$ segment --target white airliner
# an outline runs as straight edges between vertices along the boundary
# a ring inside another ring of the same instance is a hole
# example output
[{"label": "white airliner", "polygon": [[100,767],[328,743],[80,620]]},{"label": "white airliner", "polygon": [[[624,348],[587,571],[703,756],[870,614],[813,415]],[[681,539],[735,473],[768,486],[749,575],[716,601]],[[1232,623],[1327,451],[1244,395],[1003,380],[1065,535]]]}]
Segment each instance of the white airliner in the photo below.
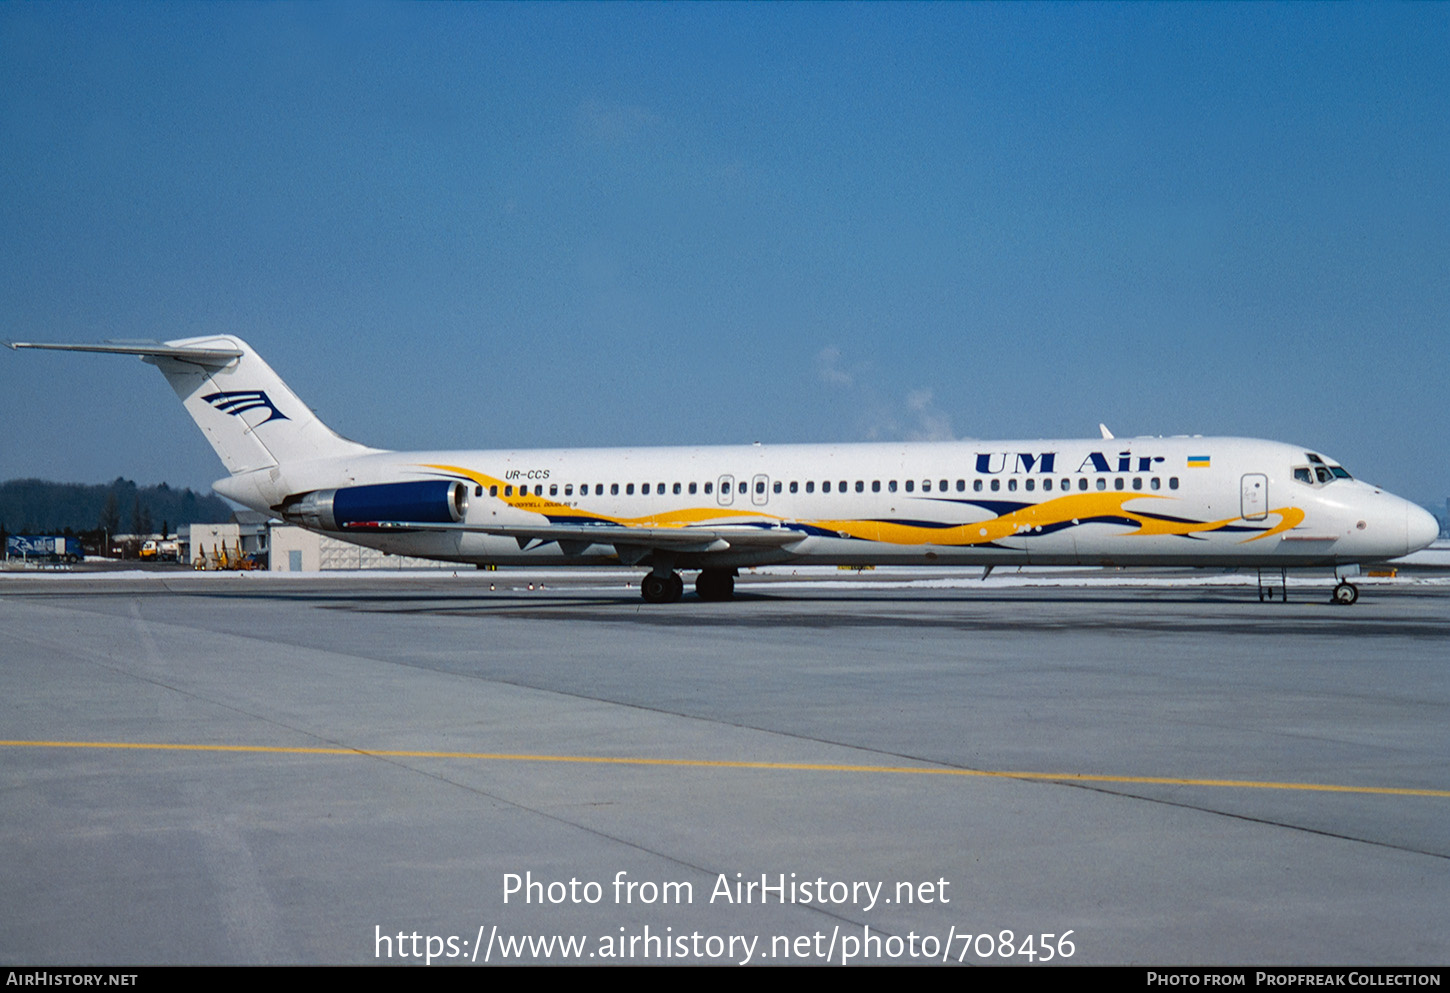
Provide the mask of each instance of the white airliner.
[{"label": "white airliner", "polygon": [[320,532],[392,553],[467,563],[521,565],[625,565],[647,567],[641,595],[652,604],[679,600],[685,587],[677,570],[699,570],[694,589],[703,600],[729,599],[738,568],[771,564],[904,565],[1150,565],[1327,569],[1336,573],[1333,601],[1353,604],[1359,594],[1343,576],[1359,564],[1402,556],[1430,544],[1439,531],[1434,517],[1418,506],[1357,480],[1330,458],[1295,445],[1235,438],[1114,438],[1104,427],[1101,439],[675,448],[391,452],[346,440],[325,426],[246,343],[230,335],[141,344],[14,344],[10,347],[132,354],[160,368],[231,474],[213,485],[226,498]]}]

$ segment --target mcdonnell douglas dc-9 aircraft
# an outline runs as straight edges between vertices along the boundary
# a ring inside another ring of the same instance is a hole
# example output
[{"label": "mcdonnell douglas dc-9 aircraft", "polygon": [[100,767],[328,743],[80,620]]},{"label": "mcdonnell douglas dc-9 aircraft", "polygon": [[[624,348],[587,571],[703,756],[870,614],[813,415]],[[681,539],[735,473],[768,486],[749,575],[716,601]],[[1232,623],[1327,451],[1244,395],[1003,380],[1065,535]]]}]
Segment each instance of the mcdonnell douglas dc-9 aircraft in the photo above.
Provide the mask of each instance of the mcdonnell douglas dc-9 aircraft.
[{"label": "mcdonnell douglas dc-9 aircraft", "polygon": [[325,426],[246,343],[232,336],[215,336],[147,344],[14,344],[10,346],[134,355],[160,368],[231,474],[212,485],[223,497],[313,530],[390,553],[466,563],[518,565],[625,565],[647,567],[640,591],[648,603],[676,602],[684,592],[679,570],[699,570],[694,589],[702,600],[730,599],[738,568],[773,564],[902,565],[1190,566],[1333,569],[1335,603],[1355,603],[1358,595],[1344,568],[1406,555],[1431,543],[1439,525],[1425,510],[1353,477],[1332,459],[1295,445],[1235,438],[1155,438],[1072,440],[509,451],[386,452],[344,439]]}]

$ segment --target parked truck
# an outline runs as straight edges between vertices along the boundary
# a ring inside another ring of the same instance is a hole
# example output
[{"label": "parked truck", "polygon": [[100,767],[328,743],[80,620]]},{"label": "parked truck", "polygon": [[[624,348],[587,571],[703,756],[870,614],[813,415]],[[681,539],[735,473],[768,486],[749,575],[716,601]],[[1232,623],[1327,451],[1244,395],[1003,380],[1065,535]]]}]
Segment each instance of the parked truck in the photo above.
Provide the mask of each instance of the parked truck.
[{"label": "parked truck", "polygon": [[138,556],[143,560],[176,562],[179,558],[180,549],[179,542],[175,537],[157,540],[148,540],[144,542]]},{"label": "parked truck", "polygon": [[60,562],[73,563],[82,560],[85,554],[79,539],[61,536],[43,536],[9,535],[6,542],[6,558],[55,563]]}]

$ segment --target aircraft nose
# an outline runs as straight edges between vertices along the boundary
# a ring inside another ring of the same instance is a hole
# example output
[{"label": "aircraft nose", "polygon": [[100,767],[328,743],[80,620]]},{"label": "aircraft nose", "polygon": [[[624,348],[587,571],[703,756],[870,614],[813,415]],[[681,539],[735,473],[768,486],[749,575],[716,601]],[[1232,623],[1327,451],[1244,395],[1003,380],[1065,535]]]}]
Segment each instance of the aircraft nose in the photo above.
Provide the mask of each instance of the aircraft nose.
[{"label": "aircraft nose", "polygon": [[1407,552],[1414,552],[1431,544],[1439,536],[1439,523],[1435,517],[1423,508],[1406,502],[1406,522]]}]

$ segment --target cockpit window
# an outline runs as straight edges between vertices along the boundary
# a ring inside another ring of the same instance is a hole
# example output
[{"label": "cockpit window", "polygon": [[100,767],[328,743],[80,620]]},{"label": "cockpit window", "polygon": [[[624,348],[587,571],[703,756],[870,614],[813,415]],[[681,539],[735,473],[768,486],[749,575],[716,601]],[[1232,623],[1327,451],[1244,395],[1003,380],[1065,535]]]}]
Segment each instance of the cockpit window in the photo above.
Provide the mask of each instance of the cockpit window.
[{"label": "cockpit window", "polygon": [[1339,479],[1352,479],[1351,474],[1341,466],[1333,464],[1324,458],[1314,453],[1305,452],[1305,456],[1313,465],[1306,467],[1293,467],[1293,477],[1298,481],[1318,485],[1327,484]]}]

